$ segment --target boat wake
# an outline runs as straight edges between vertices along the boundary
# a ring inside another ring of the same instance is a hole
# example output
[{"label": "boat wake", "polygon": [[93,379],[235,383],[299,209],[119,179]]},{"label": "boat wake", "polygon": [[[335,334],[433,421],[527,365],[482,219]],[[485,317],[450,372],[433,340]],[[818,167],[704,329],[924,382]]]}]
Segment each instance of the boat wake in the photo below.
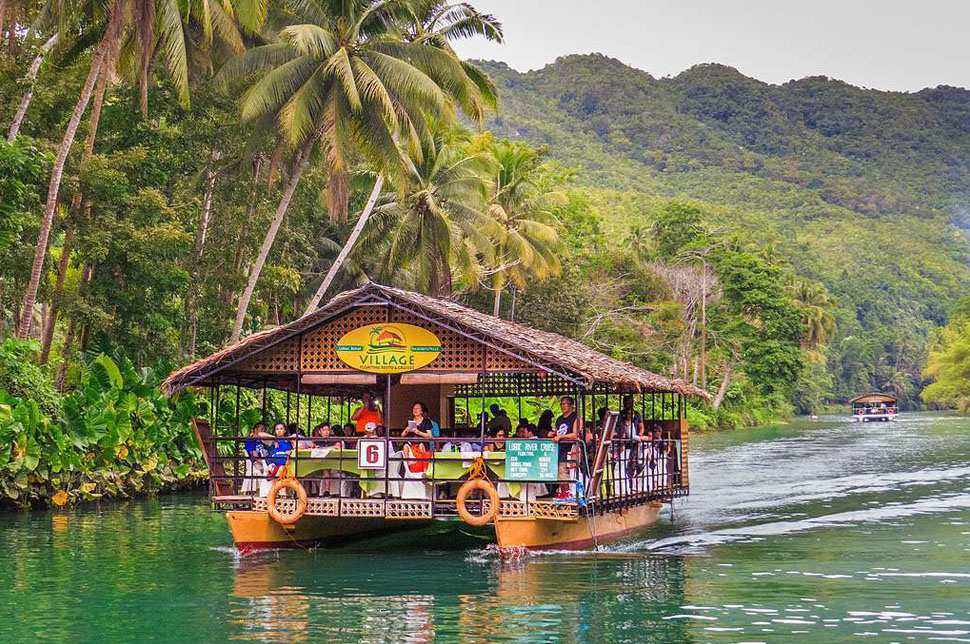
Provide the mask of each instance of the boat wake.
[{"label": "boat wake", "polygon": [[784,520],[720,529],[653,540],[646,540],[607,547],[606,551],[625,552],[650,552],[668,554],[695,554],[709,547],[726,543],[761,540],[766,537],[790,534],[821,528],[837,527],[876,522],[881,523],[911,516],[949,513],[970,510],[970,494],[956,494],[950,496],[932,499],[926,499],[910,503],[888,504],[880,507],[841,512],[795,520]]}]

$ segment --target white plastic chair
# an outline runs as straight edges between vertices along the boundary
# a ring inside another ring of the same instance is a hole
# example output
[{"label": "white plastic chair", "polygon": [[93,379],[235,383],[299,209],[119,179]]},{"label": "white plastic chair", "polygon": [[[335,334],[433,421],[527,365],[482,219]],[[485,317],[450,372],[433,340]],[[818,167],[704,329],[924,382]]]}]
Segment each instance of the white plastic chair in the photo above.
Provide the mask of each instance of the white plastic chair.
[{"label": "white plastic chair", "polygon": [[400,482],[399,493],[400,498],[408,500],[430,500],[430,489],[424,478],[424,472],[419,472],[411,471],[409,465],[410,459],[414,458],[410,445],[405,445],[403,452],[404,457],[409,460],[402,463],[403,480]]}]

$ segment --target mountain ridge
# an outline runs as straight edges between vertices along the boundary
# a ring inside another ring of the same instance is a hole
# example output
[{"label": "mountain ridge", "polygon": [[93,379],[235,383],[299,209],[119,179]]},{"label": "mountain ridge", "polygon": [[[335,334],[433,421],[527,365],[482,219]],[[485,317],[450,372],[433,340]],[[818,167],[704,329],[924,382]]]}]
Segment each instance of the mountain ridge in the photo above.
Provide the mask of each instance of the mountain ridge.
[{"label": "mountain ridge", "polygon": [[[822,282],[836,297],[839,334],[829,351],[830,369],[836,374],[836,395],[849,398],[857,389],[882,388],[905,372],[910,393],[919,390],[929,331],[946,320],[950,308],[970,282],[970,250],[964,230],[970,229],[970,90],[943,86],[910,93],[859,88],[839,80],[815,76],[774,85],[745,76],[735,69],[719,64],[696,66],[674,77],[659,78],[603,55],[571,55],[533,72],[518,72],[503,63],[480,62],[499,86],[501,109],[486,122],[494,134],[547,145],[551,159],[576,170],[576,184],[612,236],[621,241],[633,226],[649,226],[654,212],[671,198],[700,204],[711,227],[742,235],[753,244],[772,248],[800,274]],[[849,364],[862,352],[873,365],[868,381],[852,375],[861,372]]]}]

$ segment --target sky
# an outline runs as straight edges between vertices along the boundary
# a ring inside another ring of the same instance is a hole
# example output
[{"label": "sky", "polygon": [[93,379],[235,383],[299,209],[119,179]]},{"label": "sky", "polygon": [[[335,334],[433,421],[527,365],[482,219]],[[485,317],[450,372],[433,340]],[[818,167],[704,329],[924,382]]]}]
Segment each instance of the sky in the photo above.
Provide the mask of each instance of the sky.
[{"label": "sky", "polygon": [[504,25],[505,44],[494,44],[478,39],[455,44],[462,57],[500,60],[521,71],[537,69],[566,54],[600,52],[658,77],[675,75],[695,64],[716,62],[735,67],[746,75],[775,84],[814,75],[830,76],[858,86],[897,91],[912,91],[944,84],[970,88],[970,0],[678,0],[601,0],[594,2],[571,0],[469,0],[477,9],[494,14]]}]

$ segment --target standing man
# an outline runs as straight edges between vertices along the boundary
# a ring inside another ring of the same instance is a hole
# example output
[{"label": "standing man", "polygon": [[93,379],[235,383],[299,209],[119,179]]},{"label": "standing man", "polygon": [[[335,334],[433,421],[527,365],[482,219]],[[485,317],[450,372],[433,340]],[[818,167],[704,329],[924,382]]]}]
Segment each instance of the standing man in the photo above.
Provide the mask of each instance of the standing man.
[{"label": "standing man", "polygon": [[[560,400],[561,415],[556,419],[553,430],[552,441],[559,444],[558,471],[558,478],[562,481],[570,479],[568,459],[573,445],[572,441],[577,441],[582,434],[583,424],[582,419],[578,417],[575,408],[575,402],[573,396],[563,396]],[[570,484],[561,481],[557,498],[568,498],[570,491]]]},{"label": "standing man", "polygon": [[372,424],[374,429],[383,424],[383,416],[380,407],[376,402],[371,393],[363,393],[362,405],[353,412],[351,418],[356,424],[356,434],[364,434],[367,429],[367,424]]},{"label": "standing man", "polygon": [[506,436],[510,435],[512,430],[511,422],[506,411],[497,404],[493,403],[490,407],[492,418],[489,420],[487,428],[494,437],[499,431],[505,432]]}]

